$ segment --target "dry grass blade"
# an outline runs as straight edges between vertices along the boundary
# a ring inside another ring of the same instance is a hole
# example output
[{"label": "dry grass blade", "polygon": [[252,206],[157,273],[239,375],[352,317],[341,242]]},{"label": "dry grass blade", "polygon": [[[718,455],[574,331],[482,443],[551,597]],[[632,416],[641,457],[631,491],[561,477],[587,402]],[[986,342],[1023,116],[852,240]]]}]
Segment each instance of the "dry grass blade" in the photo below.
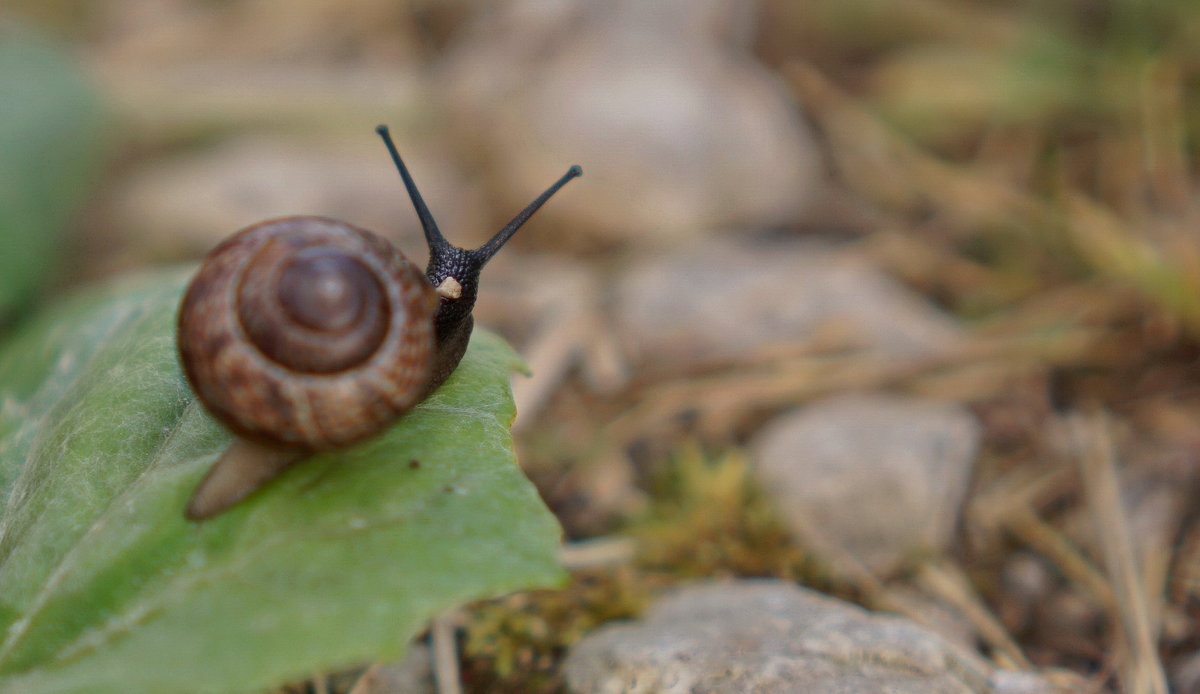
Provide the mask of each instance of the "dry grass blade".
[{"label": "dry grass blade", "polygon": [[380,668],[380,664],[371,664],[359,677],[347,694],[367,694],[372,691],[376,685]]},{"label": "dry grass blade", "polygon": [[1116,599],[1109,581],[1080,551],[1078,547],[1059,530],[1039,517],[1030,506],[1021,506],[1013,510],[1007,521],[1007,526],[1011,532],[1041,554],[1051,560],[1061,572],[1099,604],[1110,612],[1116,609]]},{"label": "dry grass blade", "polygon": [[1183,542],[1177,556],[1178,569],[1173,590],[1177,595],[1175,602],[1182,604],[1187,600],[1189,595],[1200,601],[1200,518],[1195,523],[1193,529]]},{"label": "dry grass blade", "polygon": [[917,581],[924,589],[955,608],[965,617],[977,633],[995,650],[1006,658],[1011,666],[1022,669],[1032,669],[1033,666],[1013,637],[982,600],[960,568],[949,562],[927,563],[921,566],[917,574]]},{"label": "dry grass blade", "polygon": [[1161,222],[1156,225],[1162,231],[1153,240],[1102,206],[1078,194],[1066,196],[1068,230],[1078,251],[1105,274],[1127,281],[1175,312],[1194,330],[1200,330],[1200,262],[1190,224]]},{"label": "dry grass blade", "polygon": [[807,106],[831,144],[828,149],[846,183],[869,198],[894,209],[914,211],[930,202],[942,213],[957,223],[950,227],[969,231],[979,224],[1000,224],[1044,232],[1058,227],[1058,216],[1050,206],[1010,182],[995,179],[974,169],[945,162],[913,145],[808,63],[793,61],[785,66],[784,73]]},{"label": "dry grass blade", "polygon": [[645,387],[636,395],[637,404],[612,421],[606,429],[610,448],[621,449],[640,437],[660,435],[673,429],[683,413],[690,413],[694,431],[704,437],[736,429],[742,419],[755,413],[788,407],[827,393],[901,386],[927,391],[937,391],[936,383],[950,384],[956,374],[964,376],[952,385],[952,397],[969,400],[993,395],[1010,387],[1013,378],[1053,363],[1072,363],[1090,354],[1099,335],[1090,329],[1063,329],[1052,335],[1028,337],[996,337],[968,339],[943,353],[904,359],[884,355],[863,353],[800,356],[733,368],[728,371],[702,377],[680,378]]},{"label": "dry grass blade", "polygon": [[459,617],[455,611],[435,618],[431,626],[431,637],[435,680],[438,694],[462,694],[462,687],[456,633]]},{"label": "dry grass blade", "polygon": [[1090,416],[1073,416],[1068,422],[1077,450],[1085,494],[1114,591],[1116,612],[1114,616],[1124,643],[1124,655],[1127,662],[1115,664],[1125,691],[1134,694],[1168,694],[1166,679],[1156,648],[1157,630],[1152,618],[1156,611],[1151,609],[1137,564],[1128,518],[1121,498],[1116,461],[1107,421],[1101,413]]},{"label": "dry grass blade", "polygon": [[565,568],[574,571],[627,564],[633,560],[636,552],[636,543],[634,538],[615,536],[566,543],[561,549],[560,560]]},{"label": "dry grass blade", "polygon": [[512,387],[518,414],[514,424],[514,431],[524,429],[535,420],[554,393],[560,386],[582,351],[592,323],[591,317],[583,310],[572,310],[553,316],[554,320],[544,321],[542,329],[532,339],[526,351],[526,360],[532,372],[531,376],[515,380]]}]

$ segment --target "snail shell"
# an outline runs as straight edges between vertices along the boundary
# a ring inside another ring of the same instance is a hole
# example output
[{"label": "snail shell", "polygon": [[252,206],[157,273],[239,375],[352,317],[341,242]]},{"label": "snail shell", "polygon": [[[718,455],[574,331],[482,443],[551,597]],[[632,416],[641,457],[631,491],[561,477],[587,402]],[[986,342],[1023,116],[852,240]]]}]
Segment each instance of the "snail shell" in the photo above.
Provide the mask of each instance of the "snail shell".
[{"label": "snail shell", "polygon": [[179,343],[183,368],[205,406],[239,435],[252,440],[316,450],[348,444],[377,432],[424,397],[428,389],[434,350],[434,320],[438,297],[424,274],[389,243],[370,232],[336,220],[319,217],[287,217],[263,222],[242,230],[212,250],[188,288],[179,313]]},{"label": "snail shell", "polygon": [[184,512],[189,519],[202,520],[221,513],[312,452],[348,444],[376,434],[438,387],[454,371],[466,350],[473,327],[471,312],[477,297],[479,274],[486,263],[553,194],[583,171],[575,165],[481,247],[469,250],[454,246],[443,237],[384,126],[377,127],[422,223],[431,258],[423,273],[389,243],[370,232],[333,219],[309,216],[267,220],[236,233],[210,253],[184,295],[179,312],[177,339],[184,371],[202,403],[238,435],[201,481]]}]

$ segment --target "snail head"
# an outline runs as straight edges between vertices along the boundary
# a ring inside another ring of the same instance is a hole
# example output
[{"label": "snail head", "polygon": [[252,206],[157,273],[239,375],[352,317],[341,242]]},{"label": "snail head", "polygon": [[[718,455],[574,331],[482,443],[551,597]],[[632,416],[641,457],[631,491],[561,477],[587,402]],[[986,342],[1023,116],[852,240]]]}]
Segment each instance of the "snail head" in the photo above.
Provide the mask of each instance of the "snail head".
[{"label": "snail head", "polygon": [[475,249],[463,249],[448,242],[440,231],[390,136],[387,126],[381,124],[376,130],[383,140],[403,181],[423,228],[429,252],[426,276],[437,291],[442,304],[441,313],[448,312],[464,316],[469,314],[476,300],[478,288],[478,278],[483,267],[529,218],[569,181],[582,175],[582,168],[574,165],[552,185],[529,204],[487,242]]}]

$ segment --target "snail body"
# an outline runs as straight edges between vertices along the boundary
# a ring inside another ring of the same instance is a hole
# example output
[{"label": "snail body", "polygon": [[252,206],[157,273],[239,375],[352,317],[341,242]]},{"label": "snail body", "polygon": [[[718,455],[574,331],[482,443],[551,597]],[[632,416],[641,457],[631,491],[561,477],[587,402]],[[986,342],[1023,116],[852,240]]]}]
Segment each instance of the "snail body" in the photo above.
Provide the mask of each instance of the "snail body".
[{"label": "snail body", "polygon": [[177,337],[183,371],[203,405],[238,436],[197,488],[185,512],[193,520],[209,518],[237,503],[283,470],[315,452],[347,445],[380,432],[431,393],[454,371],[465,352],[473,326],[473,311],[481,268],[534,212],[581,170],[574,166],[482,247],[471,250],[455,247],[443,238],[384,126],[379,129],[423,225],[430,259],[424,273],[381,236],[326,217],[296,216],[264,221],[237,232],[210,252],[186,291],[180,307]]}]

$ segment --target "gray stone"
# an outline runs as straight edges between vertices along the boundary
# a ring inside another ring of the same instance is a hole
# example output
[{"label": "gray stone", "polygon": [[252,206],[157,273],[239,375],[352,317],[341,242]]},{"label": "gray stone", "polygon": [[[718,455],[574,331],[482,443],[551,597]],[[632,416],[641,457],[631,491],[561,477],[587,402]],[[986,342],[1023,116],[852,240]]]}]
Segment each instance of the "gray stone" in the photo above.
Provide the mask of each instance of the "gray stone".
[{"label": "gray stone", "polygon": [[996,694],[1055,694],[1060,690],[1043,677],[1036,673],[1024,671],[997,670],[990,679],[989,683]]},{"label": "gray stone", "polygon": [[856,606],[782,581],[761,580],[703,584],[684,588],[651,607],[640,622],[604,626],[574,645],[564,665],[569,688],[576,694],[689,694],[700,691],[709,694],[783,693],[860,694],[868,691],[895,694],[991,694],[987,683],[994,671],[983,659],[907,619],[868,612]]},{"label": "gray stone", "polygon": [[754,4],[730,0],[612,0],[603,4],[581,0],[510,0],[496,4],[453,47],[444,69],[449,110],[462,125],[465,138],[504,164],[496,183],[516,205],[570,162],[583,164],[588,185],[557,200],[545,218],[570,215],[573,234],[596,233],[608,240],[642,240],[695,235],[708,229],[735,226],[747,228],[786,223],[800,216],[817,178],[821,160],[809,130],[787,89],[753,57],[748,45],[755,19]]},{"label": "gray stone", "polygon": [[[130,179],[116,195],[115,216],[139,262],[193,257],[208,251],[216,242],[246,226],[276,216],[315,215],[333,217],[391,238],[417,264],[424,264],[425,245],[419,223],[408,202],[400,180],[381,142],[368,128],[339,139],[303,142],[247,135],[197,152],[183,154],[148,166]],[[430,207],[438,211],[438,223],[453,234],[455,242],[468,246],[482,238],[464,238],[463,234],[472,229],[485,234],[480,197],[443,158],[403,140],[399,143]]]},{"label": "gray stone", "polygon": [[751,244],[744,242],[711,241],[681,249],[668,256],[651,258],[635,266],[618,281],[615,313],[628,350],[642,361],[665,363],[681,369],[693,362],[743,359],[752,351],[782,344],[803,344],[832,331],[850,345],[897,359],[928,354],[950,347],[962,336],[953,320],[896,282],[858,254],[814,243]]},{"label": "gray stone", "polygon": [[1200,649],[1191,654],[1180,658],[1172,666],[1172,683],[1179,694],[1200,694]]},{"label": "gray stone", "polygon": [[437,690],[433,672],[430,648],[420,640],[410,644],[403,660],[397,662],[376,664],[352,673],[344,673],[333,678],[331,683],[333,691],[346,692],[353,694],[434,694]]},{"label": "gray stone", "polygon": [[950,542],[980,442],[981,428],[971,413],[961,406],[909,397],[878,395],[841,395],[814,403],[775,420],[760,433],[755,444],[755,472],[765,489],[772,495],[784,520],[801,539],[815,548],[843,552],[878,574],[891,573],[913,554],[934,554],[943,551]]}]

